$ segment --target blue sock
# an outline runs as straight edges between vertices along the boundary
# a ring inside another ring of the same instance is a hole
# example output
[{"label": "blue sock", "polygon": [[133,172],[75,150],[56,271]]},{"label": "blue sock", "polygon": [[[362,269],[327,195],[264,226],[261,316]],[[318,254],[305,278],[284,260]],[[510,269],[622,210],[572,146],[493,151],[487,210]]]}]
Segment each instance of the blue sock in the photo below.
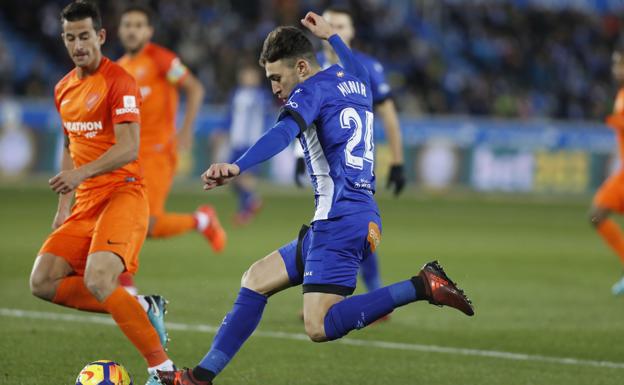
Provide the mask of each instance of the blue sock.
[{"label": "blue sock", "polygon": [[234,185],[235,190],[238,196],[238,203],[239,207],[238,210],[239,212],[243,212],[247,210],[249,205],[250,197],[251,199],[252,194],[251,192],[238,185]]},{"label": "blue sock", "polygon": [[417,293],[415,285],[411,280],[408,280],[378,289],[368,293],[354,296],[347,298],[342,301],[337,303],[330,308],[327,313],[324,320],[325,334],[329,340],[333,340],[343,337],[352,330],[357,329],[361,329],[385,315],[389,314],[393,309],[423,298],[424,293]]},{"label": "blue sock", "polygon": [[372,253],[366,258],[362,262],[360,266],[360,273],[363,280],[368,291],[373,291],[378,289],[382,286],[379,268],[377,253]]},{"label": "blue sock", "polygon": [[[199,380],[210,380],[222,371],[259,324],[264,309],[267,302],[267,297],[247,288],[241,288],[238,296],[231,311],[225,317],[214,339],[210,350],[199,364],[194,373]],[[206,378],[206,371],[210,372],[210,378]]]}]

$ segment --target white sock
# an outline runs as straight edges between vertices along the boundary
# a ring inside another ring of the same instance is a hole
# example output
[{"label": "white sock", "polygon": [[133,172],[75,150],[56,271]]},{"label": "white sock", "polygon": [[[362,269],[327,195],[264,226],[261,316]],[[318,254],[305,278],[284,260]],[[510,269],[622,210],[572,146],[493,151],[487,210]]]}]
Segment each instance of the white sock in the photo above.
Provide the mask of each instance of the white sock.
[{"label": "white sock", "polygon": [[209,225],[210,223],[210,219],[208,215],[202,212],[199,211],[195,213],[195,217],[197,221],[197,230],[201,232],[205,230]]},{"label": "white sock", "polygon": [[139,303],[140,303],[146,313],[149,309],[149,304],[143,295],[137,295],[136,297]]},{"label": "white sock", "polygon": [[124,286],[123,288],[130,294],[134,296],[137,296],[138,292],[138,289],[134,286]]},{"label": "white sock", "polygon": [[174,363],[169,359],[167,359],[167,360],[160,364],[156,366],[148,368],[148,373],[151,375],[156,375],[156,371],[158,370],[163,371],[173,371],[174,369]]}]

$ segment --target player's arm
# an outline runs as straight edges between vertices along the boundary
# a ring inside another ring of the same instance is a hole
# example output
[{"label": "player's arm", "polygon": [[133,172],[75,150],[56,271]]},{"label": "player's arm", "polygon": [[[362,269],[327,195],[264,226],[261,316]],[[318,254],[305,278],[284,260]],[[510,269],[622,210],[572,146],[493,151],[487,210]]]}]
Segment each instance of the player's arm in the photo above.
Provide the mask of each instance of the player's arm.
[{"label": "player's arm", "polygon": [[[71,211],[71,207],[73,199],[73,194],[59,194],[58,204],[56,213],[52,224],[52,228],[55,229],[61,226],[69,216]],[[65,141],[62,154],[61,165],[61,172],[71,170],[75,167],[69,151],[69,140],[66,135],[64,139]]]},{"label": "player's arm", "polygon": [[67,170],[62,171],[49,181],[52,190],[57,193],[66,194],[77,188],[80,183],[89,178],[115,170],[137,159],[139,147],[139,124],[135,122],[123,122],[114,125],[115,143],[108,150],[95,160],[75,169]]},{"label": "player's arm", "polygon": [[233,164],[223,163],[213,164],[202,176],[205,190],[210,190],[218,186],[226,184],[233,178],[248,169],[273,157],[286,148],[300,132],[299,126],[293,117],[287,114],[281,119],[269,130],[237,160]]},{"label": "player's arm", "polygon": [[313,33],[317,37],[328,41],[337,55],[345,70],[354,75],[369,85],[370,81],[368,70],[356,59],[351,50],[335,32],[331,26],[319,15],[313,12],[308,12],[301,23]]},{"label": "player's arm", "polygon": [[204,98],[205,90],[200,81],[189,71],[184,78],[180,81],[178,87],[186,94],[186,105],[182,127],[178,133],[178,144],[181,149],[190,149],[192,145],[193,133],[193,129],[197,115],[201,107]]},{"label": "player's arm", "polygon": [[398,115],[392,98],[388,98],[375,106],[376,115],[381,117],[386,136],[390,147],[391,155],[391,166],[387,186],[390,187],[394,184],[394,191],[395,195],[399,195],[406,183],[403,167],[404,161],[402,136],[399,123]]},{"label": "player's arm", "polygon": [[624,129],[624,115],[620,114],[611,114],[613,115],[609,115],[606,119],[606,124],[611,127],[617,129]]}]

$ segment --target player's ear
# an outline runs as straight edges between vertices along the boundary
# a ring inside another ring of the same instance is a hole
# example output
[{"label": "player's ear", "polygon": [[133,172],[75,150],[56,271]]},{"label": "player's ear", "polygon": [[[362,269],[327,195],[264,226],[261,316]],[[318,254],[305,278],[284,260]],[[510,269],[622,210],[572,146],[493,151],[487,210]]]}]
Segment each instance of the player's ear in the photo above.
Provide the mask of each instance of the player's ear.
[{"label": "player's ear", "polygon": [[306,60],[302,59],[298,59],[296,63],[296,64],[295,68],[298,76],[302,78],[306,78],[310,72],[310,66],[308,62]]},{"label": "player's ear", "polygon": [[104,44],[106,40],[106,30],[103,28],[98,31],[97,30],[97,34],[98,42],[100,46]]}]

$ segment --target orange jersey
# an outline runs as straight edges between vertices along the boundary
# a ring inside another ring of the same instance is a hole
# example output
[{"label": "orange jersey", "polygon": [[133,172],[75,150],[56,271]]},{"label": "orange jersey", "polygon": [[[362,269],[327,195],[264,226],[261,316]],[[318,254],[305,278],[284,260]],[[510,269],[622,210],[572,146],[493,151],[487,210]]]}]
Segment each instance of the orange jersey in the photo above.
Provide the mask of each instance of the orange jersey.
[{"label": "orange jersey", "polygon": [[175,122],[178,105],[178,92],[177,87],[189,72],[174,53],[153,43],[148,43],[136,56],[125,55],[118,60],[119,64],[135,77],[139,86],[143,100],[141,111],[142,126],[141,131],[141,154],[157,151],[160,152],[174,142],[176,129]]},{"label": "orange jersey", "polygon": [[[140,123],[140,95],[135,79],[122,68],[107,58],[103,56],[96,72],[82,79],[78,78],[76,68],[55,85],[55,103],[60,115],[64,131],[69,140],[69,149],[75,168],[97,159],[115,143],[114,124],[133,122]],[[130,181],[140,181],[141,171],[138,161],[133,161],[113,171],[87,179],[77,188],[77,198],[89,191],[100,193]]]},{"label": "orange jersey", "polygon": [[618,93],[616,99],[614,106],[613,114],[607,117],[606,121],[607,125],[608,125],[616,131],[617,138],[619,147],[619,153],[622,160],[624,160],[624,88],[621,88]]}]

